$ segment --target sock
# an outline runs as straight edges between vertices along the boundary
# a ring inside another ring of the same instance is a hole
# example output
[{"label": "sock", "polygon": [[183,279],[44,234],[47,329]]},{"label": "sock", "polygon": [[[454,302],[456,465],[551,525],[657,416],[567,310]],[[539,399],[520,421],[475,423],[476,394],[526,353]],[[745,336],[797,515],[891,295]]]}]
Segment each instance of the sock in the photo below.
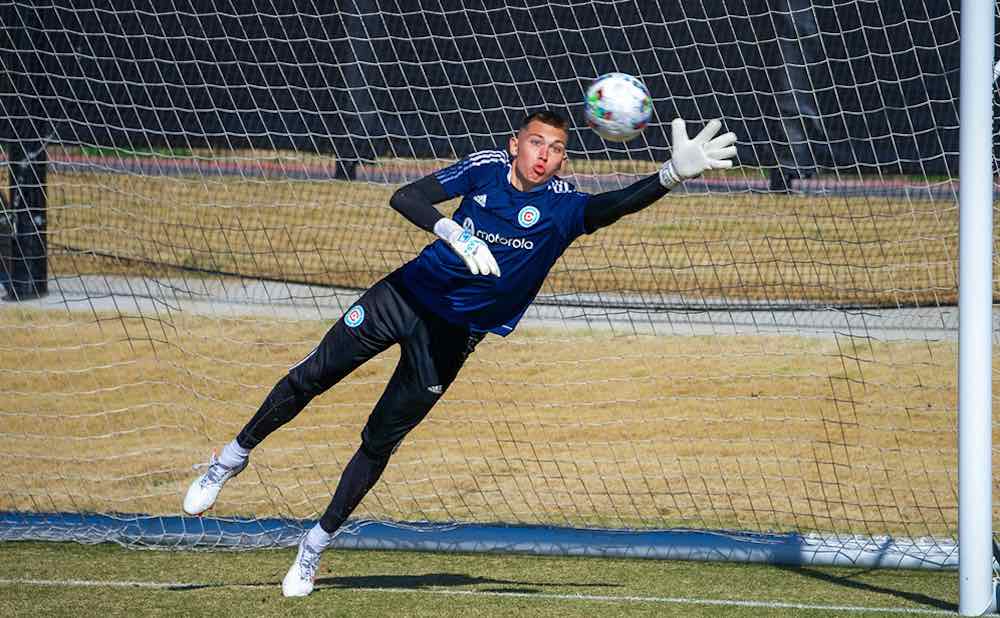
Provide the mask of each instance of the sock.
[{"label": "sock", "polygon": [[228,468],[235,468],[243,464],[249,456],[250,450],[242,447],[235,439],[225,445],[217,458],[220,463]]},{"label": "sock", "polygon": [[306,544],[313,549],[321,551],[328,547],[333,537],[333,535],[323,530],[321,526],[317,523],[308,531],[306,538]]}]

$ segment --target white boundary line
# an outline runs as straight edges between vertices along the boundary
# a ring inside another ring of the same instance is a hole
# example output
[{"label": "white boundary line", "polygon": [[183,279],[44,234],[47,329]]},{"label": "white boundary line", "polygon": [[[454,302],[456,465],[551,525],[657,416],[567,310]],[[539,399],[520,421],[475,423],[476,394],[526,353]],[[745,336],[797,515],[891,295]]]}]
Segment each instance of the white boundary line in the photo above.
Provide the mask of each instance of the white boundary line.
[{"label": "white boundary line", "polygon": [[[324,589],[363,592],[438,595],[442,596],[491,597],[506,597],[526,599],[580,601],[642,603],[783,609],[813,610],[835,612],[864,612],[897,613],[919,615],[956,615],[953,611],[919,608],[903,608],[808,604],[761,601],[689,598],[681,597],[627,596],[540,593],[462,590],[383,588],[346,588],[319,585],[316,590]],[[0,579],[0,585],[136,588],[175,590],[202,588],[248,587],[255,588],[279,588],[279,584],[229,584],[186,582],[160,582],[76,580],[8,579]]]}]

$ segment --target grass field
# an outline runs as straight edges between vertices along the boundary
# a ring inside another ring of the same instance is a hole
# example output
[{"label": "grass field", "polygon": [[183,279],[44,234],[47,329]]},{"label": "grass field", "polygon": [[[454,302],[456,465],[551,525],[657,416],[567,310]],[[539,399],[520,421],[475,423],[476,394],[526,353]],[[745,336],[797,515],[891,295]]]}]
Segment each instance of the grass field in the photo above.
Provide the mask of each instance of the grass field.
[{"label": "grass field", "polygon": [[328,552],[320,568],[316,591],[306,599],[283,599],[279,583],[295,553],[291,550],[240,552],[162,552],[126,550],[115,545],[82,546],[73,544],[9,543],[0,546],[0,616],[288,616],[435,616],[441,618],[476,616],[847,616],[947,615],[957,608],[957,573],[949,572],[768,567],[756,565],[512,556],[356,551]]}]

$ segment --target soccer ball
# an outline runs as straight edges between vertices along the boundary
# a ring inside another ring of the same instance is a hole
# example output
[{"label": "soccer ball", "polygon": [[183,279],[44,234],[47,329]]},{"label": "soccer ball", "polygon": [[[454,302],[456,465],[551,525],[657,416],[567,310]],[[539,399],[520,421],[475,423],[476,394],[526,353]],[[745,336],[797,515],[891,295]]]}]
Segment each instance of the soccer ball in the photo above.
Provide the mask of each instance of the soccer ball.
[{"label": "soccer ball", "polygon": [[652,113],[652,100],[648,90],[642,82],[633,76],[622,73],[609,73],[599,77],[591,84],[586,93],[585,104],[585,115],[587,124],[604,139],[617,142],[625,142],[639,135],[648,123]]}]

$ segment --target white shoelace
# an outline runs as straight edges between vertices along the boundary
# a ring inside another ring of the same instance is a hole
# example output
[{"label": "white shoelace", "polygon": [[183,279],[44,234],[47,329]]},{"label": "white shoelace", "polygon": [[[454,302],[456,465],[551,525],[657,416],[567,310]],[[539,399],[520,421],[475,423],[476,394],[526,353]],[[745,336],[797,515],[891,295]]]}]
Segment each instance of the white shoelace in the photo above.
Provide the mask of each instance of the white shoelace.
[{"label": "white shoelace", "polygon": [[208,463],[195,464],[192,466],[195,471],[206,468],[208,469],[202,478],[200,484],[203,487],[220,484],[226,479],[226,475],[235,469],[224,466],[218,459],[214,452]]},{"label": "white shoelace", "polygon": [[304,581],[311,581],[314,579],[321,555],[321,552],[314,551],[305,543],[303,543],[301,555],[299,562],[300,566],[300,572]]}]

